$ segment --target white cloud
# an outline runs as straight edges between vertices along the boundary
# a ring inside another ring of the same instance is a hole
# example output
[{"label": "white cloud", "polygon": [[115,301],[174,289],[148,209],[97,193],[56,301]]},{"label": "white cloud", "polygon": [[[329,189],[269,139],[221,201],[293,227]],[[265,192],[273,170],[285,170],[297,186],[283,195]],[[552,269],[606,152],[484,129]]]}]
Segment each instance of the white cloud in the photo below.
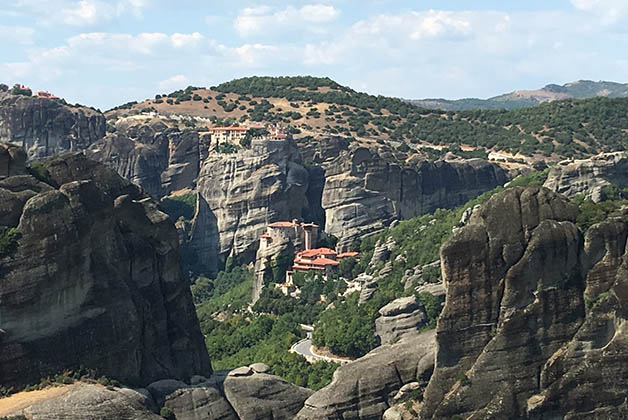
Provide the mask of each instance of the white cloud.
[{"label": "white cloud", "polygon": [[188,79],[182,74],[178,74],[167,79],[159,82],[158,86],[160,90],[176,90],[174,89],[185,87],[189,85]]},{"label": "white cloud", "polygon": [[0,38],[2,43],[17,43],[23,45],[32,45],[34,40],[35,31],[31,28],[22,26],[10,26],[0,25]]},{"label": "white cloud", "polygon": [[592,13],[602,18],[603,23],[608,24],[613,24],[615,23],[628,14],[628,2],[625,0],[571,0],[572,5],[576,8],[583,11]]},{"label": "white cloud", "polygon": [[268,63],[268,59],[279,51],[278,47],[270,45],[254,44],[246,44],[240,47],[234,49],[235,53],[243,64],[250,66],[260,67]]},{"label": "white cloud", "polygon": [[80,26],[87,26],[108,21],[114,18],[130,15],[140,19],[143,12],[150,4],[150,0],[18,0],[9,6],[6,12],[18,16],[25,16],[34,17],[37,24],[48,26],[57,25]]},{"label": "white cloud", "polygon": [[91,0],[82,0],[75,4],[58,12],[60,16],[59,18],[62,22],[68,25],[78,26],[94,24],[98,19],[109,19],[113,11],[112,7],[104,3]]},{"label": "white cloud", "polygon": [[236,19],[234,23],[234,27],[240,35],[245,37],[283,33],[289,31],[298,29],[313,32],[320,32],[321,26],[333,21],[340,15],[340,11],[331,5],[312,4],[297,8],[289,6],[281,10],[274,10],[267,6],[262,6],[250,8],[245,8]]}]

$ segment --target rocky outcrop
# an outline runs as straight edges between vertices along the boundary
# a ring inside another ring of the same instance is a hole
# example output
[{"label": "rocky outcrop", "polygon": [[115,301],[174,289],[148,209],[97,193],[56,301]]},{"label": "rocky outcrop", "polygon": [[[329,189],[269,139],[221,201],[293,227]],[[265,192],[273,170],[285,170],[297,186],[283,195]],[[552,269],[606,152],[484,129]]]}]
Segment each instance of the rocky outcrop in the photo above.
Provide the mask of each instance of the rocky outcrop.
[{"label": "rocky outcrop", "polygon": [[163,418],[149,409],[152,405],[150,397],[132,389],[124,388],[113,388],[109,389],[97,384],[82,384],[73,385],[67,393],[59,397],[37,402],[24,409],[22,413],[30,419],[36,420],[78,419],[85,420],[159,420]]},{"label": "rocky outcrop", "polygon": [[628,286],[626,245],[628,217],[610,220],[593,227],[583,236],[574,224],[578,209],[563,198],[545,188],[511,188],[495,196],[469,219],[469,223],[454,234],[441,248],[443,275],[447,290],[446,304],[438,321],[436,336],[437,348],[435,370],[424,396],[420,418],[448,419],[457,416],[474,419],[529,418],[597,418],[620,419],[625,415],[626,403],[628,348],[624,326],[627,314],[623,304]]},{"label": "rocky outcrop", "polygon": [[48,160],[37,168],[38,179],[26,174],[0,179],[0,196],[10,198],[2,203],[0,217],[4,229],[16,228],[20,236],[12,251],[0,256],[0,364],[0,385],[8,386],[33,382],[62,370],[84,366],[126,383],[148,383],[163,378],[187,378],[197,373],[210,373],[211,369],[188,286],[182,276],[179,260],[177,232],[165,214],[158,210],[156,204],[136,187],[112,171],[80,154],[72,154]]},{"label": "rocky outcrop", "polygon": [[590,197],[595,201],[600,201],[602,188],[611,185],[615,185],[621,188],[628,188],[628,152],[615,152],[613,153],[604,153],[587,159],[562,161],[551,169],[545,182],[544,186],[554,191],[570,197],[583,193]]},{"label": "rocky outcrop", "polygon": [[76,151],[85,149],[90,145],[105,135],[106,122],[102,113],[91,108],[67,105],[59,100],[18,95],[0,92],[0,142],[9,142],[21,146],[26,150],[29,159],[40,159],[69,151]]},{"label": "rocky outcrop", "polygon": [[365,356],[351,363],[340,366],[335,373],[331,384],[315,393],[305,401],[305,405],[295,418],[299,420],[342,419],[380,420],[384,412],[394,403],[394,399],[405,384],[415,383],[418,390],[424,389],[431,375],[434,363],[434,332],[430,331],[414,337],[407,338],[395,344],[380,346]]},{"label": "rocky outcrop", "polygon": [[381,308],[379,311],[380,316],[375,320],[376,330],[376,334],[381,338],[381,344],[389,344],[394,343],[402,338],[419,335],[421,328],[427,324],[428,318],[425,309],[418,299],[414,296],[397,299]]},{"label": "rocky outcrop", "polygon": [[[123,387],[103,386],[91,383],[76,383],[51,396],[41,395],[29,398],[29,394],[24,394],[21,398],[23,408],[16,408],[12,415],[24,415],[35,420],[89,420],[93,419],[114,420],[156,420],[165,418],[157,413],[179,420],[195,420],[199,419],[222,420],[291,420],[303,406],[306,399],[312,395],[313,391],[293,385],[278,377],[258,371],[264,370],[260,363],[228,372],[222,370],[209,378],[197,376],[188,384],[174,380],[162,380],[151,384],[146,388],[134,389]],[[23,402],[28,402],[25,407]]]},{"label": "rocky outcrop", "polygon": [[374,151],[361,147],[354,149],[342,150],[335,159],[329,159],[321,164],[325,169],[326,180],[321,203],[326,215],[325,231],[340,238],[338,248],[342,251],[348,250],[354,240],[368,234],[379,231],[397,219],[406,219],[431,212],[439,208],[451,208],[464,203],[482,193],[506,182],[507,178],[505,171],[496,165],[480,159],[429,162],[425,160],[409,161],[405,167],[388,161]]},{"label": "rocky outcrop", "polygon": [[152,196],[156,198],[166,195],[174,191],[193,187],[199,171],[200,154],[199,147],[199,134],[194,131],[181,131],[175,127],[168,127],[159,121],[148,124],[131,126],[122,126],[114,133],[109,134],[104,138],[93,145],[86,151],[86,155],[92,159],[99,161],[116,170],[121,176],[142,187]]},{"label": "rocky outcrop", "polygon": [[200,261],[211,271],[216,271],[220,266],[216,261],[224,262],[230,254],[239,255],[248,260],[254,260],[259,238],[270,222],[300,218],[308,204],[306,193],[308,186],[308,172],[300,163],[300,156],[292,140],[289,138],[284,141],[253,141],[252,148],[237,154],[210,154],[203,163],[197,184],[199,194],[190,245],[196,252]]}]

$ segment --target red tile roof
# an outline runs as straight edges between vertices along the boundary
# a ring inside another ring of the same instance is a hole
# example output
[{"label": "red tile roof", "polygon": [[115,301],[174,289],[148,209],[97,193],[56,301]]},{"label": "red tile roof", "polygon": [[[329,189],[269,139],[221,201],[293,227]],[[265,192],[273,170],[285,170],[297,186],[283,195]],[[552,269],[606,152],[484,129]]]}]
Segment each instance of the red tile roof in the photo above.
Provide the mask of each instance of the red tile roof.
[{"label": "red tile roof", "polygon": [[337,261],[322,257],[316,259],[311,262],[312,265],[323,266],[329,266],[327,265],[335,266],[341,264]]},{"label": "red tile roof", "polygon": [[267,226],[271,227],[292,227],[296,225],[292,222],[280,221],[282,222],[274,222]]},{"label": "red tile roof", "polygon": [[359,255],[359,253],[358,252],[350,251],[349,252],[345,252],[337,255],[338,258],[353,257],[355,257]]},{"label": "red tile roof", "polygon": [[210,128],[210,131],[248,131],[250,127],[234,126],[223,126],[221,127],[214,127]]},{"label": "red tile roof", "polygon": [[317,248],[315,249],[311,249],[299,252],[297,255],[303,257],[311,257],[321,255],[334,255],[337,253],[333,250],[328,248]]}]

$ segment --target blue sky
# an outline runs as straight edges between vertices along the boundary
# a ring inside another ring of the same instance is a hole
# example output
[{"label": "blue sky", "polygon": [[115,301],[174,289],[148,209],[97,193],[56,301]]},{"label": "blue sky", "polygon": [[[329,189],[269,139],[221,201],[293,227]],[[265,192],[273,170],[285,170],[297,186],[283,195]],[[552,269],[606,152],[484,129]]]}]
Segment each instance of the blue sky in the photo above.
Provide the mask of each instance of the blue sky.
[{"label": "blue sky", "polygon": [[73,102],[78,102],[103,109],[192,85],[209,86],[248,75],[304,75],[327,76],[352,88],[374,94],[412,98],[439,97],[488,97],[518,89],[534,89],[549,83],[564,83],[580,79],[628,81],[628,0],[471,1],[467,0],[327,0],[264,1],[224,0],[0,0],[0,83],[24,83],[35,90],[46,89]]}]

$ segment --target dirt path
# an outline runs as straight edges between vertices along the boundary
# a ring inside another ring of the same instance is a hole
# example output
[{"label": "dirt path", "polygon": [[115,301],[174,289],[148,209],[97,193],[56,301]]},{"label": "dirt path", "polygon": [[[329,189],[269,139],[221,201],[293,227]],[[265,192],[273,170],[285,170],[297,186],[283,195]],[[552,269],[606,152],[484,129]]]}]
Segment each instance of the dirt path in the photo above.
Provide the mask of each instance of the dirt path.
[{"label": "dirt path", "polygon": [[41,390],[26,392],[20,392],[5,398],[0,399],[0,417],[15,414],[21,414],[21,410],[37,402],[46,400],[60,396],[70,391],[76,384],[71,385],[55,386]]}]

